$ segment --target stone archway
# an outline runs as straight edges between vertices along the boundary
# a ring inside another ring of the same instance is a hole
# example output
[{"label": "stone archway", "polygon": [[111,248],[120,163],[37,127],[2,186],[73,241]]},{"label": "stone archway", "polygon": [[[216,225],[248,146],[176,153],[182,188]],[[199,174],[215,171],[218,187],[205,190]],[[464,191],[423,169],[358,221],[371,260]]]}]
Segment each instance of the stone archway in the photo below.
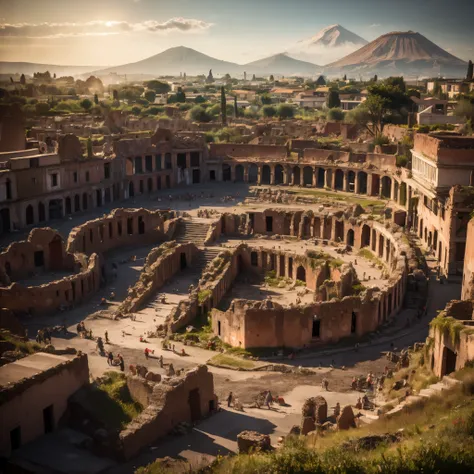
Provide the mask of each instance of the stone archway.
[{"label": "stone archway", "polygon": [[359,189],[355,191],[359,194],[367,194],[368,188],[367,184],[368,180],[367,173],[361,170],[358,174],[358,183]]},{"label": "stone archway", "polygon": [[135,195],[134,185],[133,181],[130,181],[129,184],[129,197],[134,197]]},{"label": "stone archway", "polygon": [[354,231],[353,229],[349,229],[347,232],[347,236],[346,241],[347,245],[351,246],[352,247],[354,246],[354,242],[355,238]]},{"label": "stone archway", "polygon": [[4,208],[0,210],[0,234],[10,232],[11,221],[10,220],[10,211],[8,208]]},{"label": "stone archway", "polygon": [[261,177],[261,184],[264,184],[269,185],[271,180],[271,173],[270,166],[268,165],[264,165],[262,166]]},{"label": "stone archway", "polygon": [[275,168],[275,184],[284,184],[284,170],[282,165],[276,165]]},{"label": "stone archway", "polygon": [[335,189],[338,190],[343,190],[344,180],[344,174],[342,170],[338,169],[335,172]]},{"label": "stone archway", "polygon": [[222,166],[222,180],[225,181],[231,181],[231,168],[229,164],[224,163]]},{"label": "stone archway", "polygon": [[347,191],[356,193],[356,191],[355,187],[356,175],[354,171],[350,170],[347,175],[348,182],[348,186]]},{"label": "stone archway", "polygon": [[387,176],[383,176],[381,180],[381,185],[380,192],[381,196],[385,198],[390,199],[391,195],[392,180],[391,178]]},{"label": "stone archway", "polygon": [[361,248],[370,246],[370,228],[368,225],[364,224],[362,228],[361,237]]},{"label": "stone archway", "polygon": [[258,169],[257,165],[252,163],[252,164],[249,165],[248,172],[248,179],[249,183],[257,183],[258,179]]},{"label": "stone archway", "polygon": [[243,182],[244,180],[244,169],[243,165],[240,165],[240,164],[235,167],[235,181],[238,182]]},{"label": "stone archway", "polygon": [[299,167],[298,166],[294,166],[292,169],[293,177],[293,184],[296,185],[300,185],[301,173],[301,171]]},{"label": "stone archway", "polygon": [[60,236],[56,235],[49,244],[49,268],[52,270],[59,270],[63,269],[63,249],[62,240]]},{"label": "stone archway", "polygon": [[297,267],[296,274],[296,279],[306,283],[306,273],[305,268],[301,265]]},{"label": "stone archway", "polygon": [[305,166],[303,169],[303,185],[306,186],[312,186],[313,178],[313,171],[312,167],[308,166]]},{"label": "stone archway", "polygon": [[26,207],[25,216],[25,221],[27,226],[35,224],[34,223],[34,212],[33,207],[31,204]]}]

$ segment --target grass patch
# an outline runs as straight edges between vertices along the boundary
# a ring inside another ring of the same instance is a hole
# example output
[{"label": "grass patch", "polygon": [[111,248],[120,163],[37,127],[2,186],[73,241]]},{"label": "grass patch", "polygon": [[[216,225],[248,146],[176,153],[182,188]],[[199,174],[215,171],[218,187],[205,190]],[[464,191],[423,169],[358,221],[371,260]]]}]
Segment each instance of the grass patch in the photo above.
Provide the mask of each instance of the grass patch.
[{"label": "grass patch", "polygon": [[289,285],[294,281],[290,278],[276,275],[276,271],[273,270],[266,273],[264,280],[267,285],[271,287],[279,287],[284,283],[285,285]]},{"label": "grass patch", "polygon": [[450,336],[451,340],[453,344],[457,344],[459,341],[461,332],[467,329],[471,329],[473,328],[466,327],[463,323],[456,319],[452,317],[446,317],[444,312],[442,310],[430,323],[431,328],[436,329],[442,333],[448,332]]},{"label": "grass patch", "polygon": [[104,422],[109,429],[116,430],[120,430],[124,429],[126,425],[140,414],[143,409],[143,407],[132,399],[126,383],[125,374],[111,371],[105,373],[98,384],[96,389],[92,389],[89,394],[89,398],[90,406],[97,417]]},{"label": "grass patch", "polygon": [[7,330],[0,330],[0,342],[8,343],[14,346],[11,350],[22,353],[26,355],[34,354],[42,349],[41,345],[35,342],[25,341],[13,334]]},{"label": "grass patch", "polygon": [[385,265],[382,260],[381,260],[373,254],[370,250],[366,248],[361,248],[357,253],[357,255],[362,257],[376,264],[377,265],[381,265],[384,267]]},{"label": "grass patch", "polygon": [[374,209],[381,210],[385,207],[385,202],[381,200],[370,199],[354,196],[350,193],[328,191],[321,189],[315,189],[303,188],[299,189],[297,188],[293,189],[292,187],[292,192],[313,197],[316,197],[349,203],[358,204],[364,208],[369,207],[373,207]]},{"label": "grass patch", "polygon": [[221,365],[237,369],[251,369],[255,368],[256,364],[254,362],[235,357],[225,354],[218,354],[210,359],[209,362],[216,365]]},{"label": "grass patch", "polygon": [[201,306],[212,294],[212,291],[208,289],[209,290],[202,290],[198,292],[198,301]]}]

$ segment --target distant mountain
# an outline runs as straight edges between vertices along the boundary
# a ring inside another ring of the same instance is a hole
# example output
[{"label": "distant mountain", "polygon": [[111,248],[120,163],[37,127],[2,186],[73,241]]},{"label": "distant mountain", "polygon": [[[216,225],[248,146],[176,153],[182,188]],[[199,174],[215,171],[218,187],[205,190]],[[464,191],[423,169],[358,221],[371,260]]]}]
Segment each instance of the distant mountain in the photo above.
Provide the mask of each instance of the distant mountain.
[{"label": "distant mountain", "polygon": [[52,74],[56,74],[57,76],[78,75],[84,74],[102,67],[98,66],[67,66],[44,64],[25,62],[10,62],[0,61],[0,74],[19,74],[32,75],[36,72],[44,72],[48,71]]},{"label": "distant mountain", "polygon": [[418,76],[435,76],[439,74],[459,76],[465,74],[467,63],[449,53],[438,46],[419,33],[409,32],[394,32],[383,35],[349,55],[335,62],[328,64],[325,68],[325,73],[354,73],[366,76],[376,74],[384,76],[393,75]]},{"label": "distant mountain", "polygon": [[339,58],[346,56],[367,43],[367,41],[354,33],[348,30],[340,25],[336,24],[324,28],[315,35],[300,41],[288,47],[287,51],[294,57],[299,59],[321,64],[325,64]]},{"label": "distant mountain", "polygon": [[308,62],[295,59],[285,53],[281,53],[269,57],[246,64],[242,68],[249,74],[277,74],[286,76],[299,75],[305,76],[310,75],[315,75],[322,69],[321,66]]},{"label": "distant mountain", "polygon": [[171,48],[149,58],[136,62],[109,68],[94,72],[101,74],[115,73],[120,74],[146,74],[158,76],[161,75],[177,75],[181,72],[191,75],[207,74],[211,68],[215,76],[224,75],[227,73],[231,74],[236,72],[240,72],[240,66],[234,63],[220,60],[214,58],[187,47],[180,46]]},{"label": "distant mountain", "polygon": [[369,42],[354,33],[346,29],[339,24],[335,24],[322,29],[314,36],[308,39],[300,41],[300,44],[310,47],[338,47],[350,44],[363,46]]}]

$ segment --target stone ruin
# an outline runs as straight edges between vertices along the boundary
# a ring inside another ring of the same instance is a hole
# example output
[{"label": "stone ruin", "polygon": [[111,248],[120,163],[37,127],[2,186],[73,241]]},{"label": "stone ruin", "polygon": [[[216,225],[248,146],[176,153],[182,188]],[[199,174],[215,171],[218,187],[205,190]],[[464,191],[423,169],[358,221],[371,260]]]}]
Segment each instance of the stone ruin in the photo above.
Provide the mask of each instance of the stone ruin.
[{"label": "stone ruin", "polygon": [[253,452],[264,451],[268,451],[272,449],[270,438],[270,436],[254,431],[243,431],[237,435],[237,439],[238,449],[240,454],[245,454]]},{"label": "stone ruin", "polygon": [[302,410],[302,415],[301,428],[300,432],[302,435],[306,435],[310,432],[315,430],[317,425],[321,425],[325,423],[327,419],[327,411],[328,409],[326,400],[322,396],[318,396],[307,399],[303,405]]}]

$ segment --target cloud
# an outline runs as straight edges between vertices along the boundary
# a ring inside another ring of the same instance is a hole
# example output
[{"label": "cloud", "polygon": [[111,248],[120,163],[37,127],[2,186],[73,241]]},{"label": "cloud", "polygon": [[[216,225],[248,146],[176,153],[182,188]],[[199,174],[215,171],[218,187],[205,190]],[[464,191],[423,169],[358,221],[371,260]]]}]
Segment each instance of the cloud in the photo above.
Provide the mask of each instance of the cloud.
[{"label": "cloud", "polygon": [[191,32],[205,31],[214,25],[198,19],[173,18],[164,22],[160,22],[153,20],[149,20],[137,23],[131,23],[127,21],[108,21],[102,20],[86,22],[36,23],[18,23],[14,24],[6,23],[0,23],[0,37],[58,38],[76,36],[104,36],[115,35],[123,33],[145,32],[156,33],[164,33],[172,31]]},{"label": "cloud", "polygon": [[377,24],[376,23],[372,24],[368,27],[371,28],[376,28],[381,26],[381,24]]}]

